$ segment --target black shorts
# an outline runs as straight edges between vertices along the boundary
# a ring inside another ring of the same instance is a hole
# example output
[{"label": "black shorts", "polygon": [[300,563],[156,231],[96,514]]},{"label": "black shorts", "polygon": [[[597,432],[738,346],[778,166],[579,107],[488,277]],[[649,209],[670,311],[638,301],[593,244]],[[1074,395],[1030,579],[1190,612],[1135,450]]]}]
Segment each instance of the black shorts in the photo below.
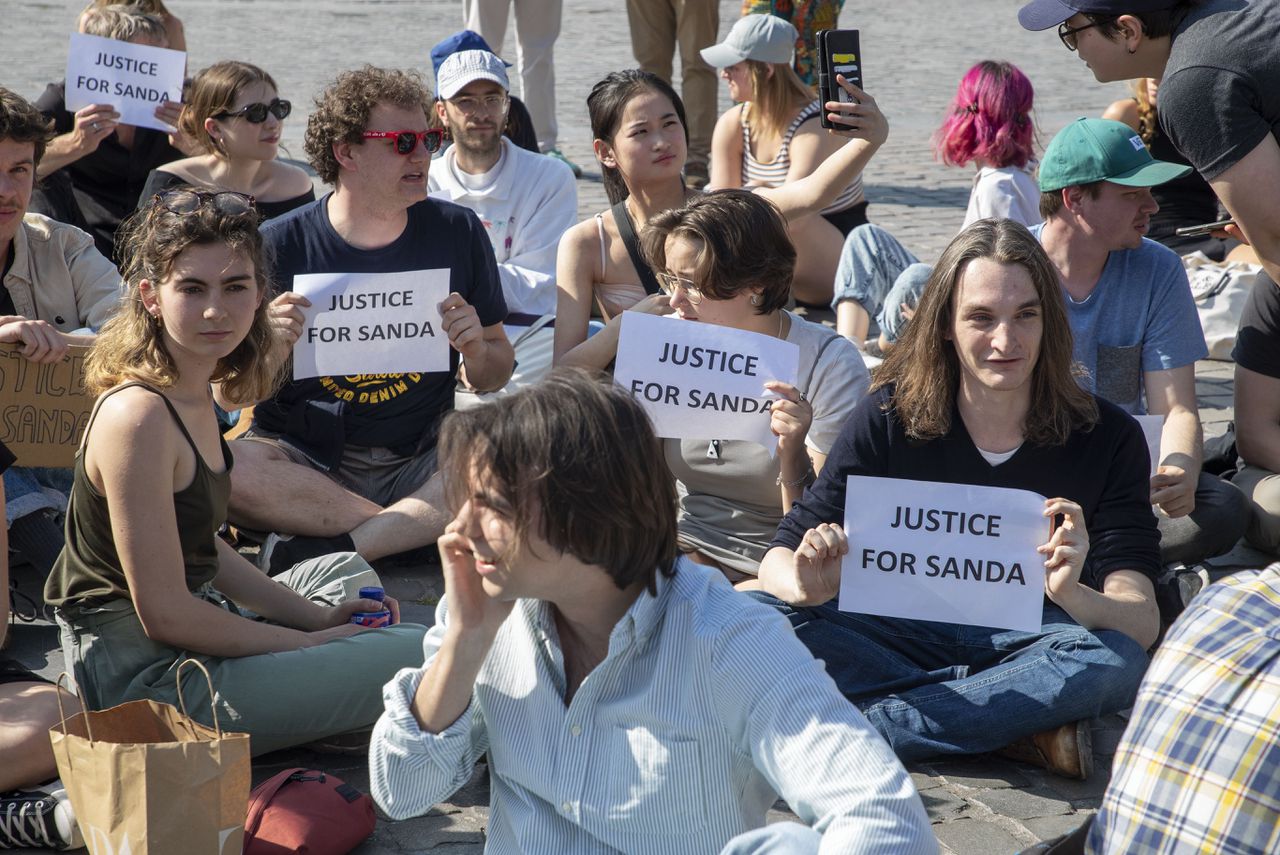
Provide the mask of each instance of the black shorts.
[{"label": "black shorts", "polygon": [[0,685],[11,683],[33,682],[51,685],[51,681],[32,672],[20,663],[15,660],[0,656]]}]

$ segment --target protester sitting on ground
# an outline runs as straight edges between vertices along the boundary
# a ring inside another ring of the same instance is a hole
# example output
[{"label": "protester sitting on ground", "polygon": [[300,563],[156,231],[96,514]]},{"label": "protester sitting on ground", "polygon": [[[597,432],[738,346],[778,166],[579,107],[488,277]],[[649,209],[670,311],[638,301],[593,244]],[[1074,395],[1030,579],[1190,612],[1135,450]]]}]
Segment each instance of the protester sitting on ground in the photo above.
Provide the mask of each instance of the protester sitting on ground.
[{"label": "protester sitting on ground", "polygon": [[754,193],[724,189],[693,199],[684,207],[654,217],[641,235],[646,258],[658,272],[671,308],[683,319],[756,332],[789,341],[799,346],[798,385],[771,381],[767,387],[779,396],[771,408],[770,426],[779,439],[776,453],[748,441],[665,439],[662,445],[668,465],[680,484],[679,544],[694,562],[719,568],[734,583],[753,577],[780,520],[821,469],[838,431],[869,386],[867,370],[853,347],[830,329],[785,311],[796,253],[789,240],[786,226],[772,204]]},{"label": "protester sitting on ground", "polygon": [[160,191],[180,186],[240,192],[253,197],[255,206],[264,219],[275,217],[316,199],[310,178],[302,168],[276,159],[284,120],[291,112],[291,102],[279,98],[274,79],[261,68],[244,62],[228,61],[217,63],[197,73],[190,87],[179,123],[184,133],[197,142],[203,153],[196,156],[174,161],[152,171],[143,189],[139,205],[146,205]]},{"label": "protester sitting on ground", "polygon": [[[643,409],[626,391],[582,373],[560,370],[542,382],[491,404],[448,416],[441,439],[454,517],[440,543],[446,591],[425,641],[426,668],[401,671],[384,689],[386,710],[376,726],[370,752],[370,783],[376,801],[394,820],[420,815],[455,792],[486,753],[493,784],[486,850],[506,852],[749,852],[934,853],[938,848],[919,799],[902,766],[775,614],[737,596],[719,573],[676,556],[676,491],[665,469],[652,465],[662,452]],[[802,821],[765,825],[765,814],[780,794]],[[619,437],[625,437],[629,453],[618,453]]]},{"label": "protester sitting on ground", "polygon": [[454,142],[429,172],[428,185],[431,196],[473,209],[486,230],[495,256],[508,313],[503,326],[514,348],[517,368],[507,389],[537,380],[550,369],[554,336],[552,324],[556,307],[555,271],[556,251],[561,236],[577,219],[577,195],[573,173],[563,162],[519,148],[501,134],[509,102],[508,83],[504,62],[489,51],[466,50],[448,56],[437,71],[436,115]]},{"label": "protester sitting on ground", "polygon": [[[109,104],[92,104],[72,113],[65,107],[65,82],[50,83],[35,105],[53,121],[57,135],[50,143],[38,173],[42,186],[31,209],[59,221],[77,225],[93,235],[100,253],[113,260],[115,233],[123,219],[137,207],[143,187],[151,170],[174,160],[199,153],[195,143],[177,130],[182,103],[168,100],[156,108],[155,117],[176,130],[172,133],[120,123],[120,114]],[[81,19],[80,32],[151,47],[168,47],[165,25],[159,16],[140,12],[136,6],[112,5],[87,9]]]},{"label": "protester sitting on ground", "polygon": [[[31,847],[66,849],[83,845],[70,803],[57,777],[57,771],[48,731],[59,722],[58,691],[50,682],[27,669],[21,663],[0,654],[0,849]],[[6,647],[10,616],[9,554],[5,529],[0,528],[0,652]],[[0,442],[0,474],[14,462],[13,454]],[[0,508],[5,507],[5,490],[0,482]],[[64,703],[75,703],[69,696],[63,696]]]},{"label": "protester sitting on ground", "polygon": [[[27,211],[34,188],[34,177],[52,134],[50,124],[36,108],[8,89],[0,88],[0,343],[18,344],[22,357],[36,364],[62,361],[71,345],[91,345],[94,333],[115,310],[121,294],[120,277],[114,266],[95,249],[93,239],[81,230]],[[57,518],[71,484],[70,470],[16,466],[6,471],[3,477],[8,499],[5,522],[10,531],[10,543],[20,558],[34,566],[41,577],[47,576],[63,544],[63,529]]]},{"label": "protester sitting on ground", "polygon": [[[1155,160],[1130,128],[1117,121],[1087,118],[1070,124],[1049,143],[1039,176],[1045,224],[1033,228],[1058,272],[1074,339],[1074,357],[1084,371],[1080,379],[1086,389],[1134,414],[1164,415],[1157,468],[1150,480],[1150,500],[1160,511],[1161,561],[1191,565],[1229,551],[1244,533],[1248,513],[1242,493],[1231,484],[1201,470],[1203,434],[1196,395],[1195,362],[1208,354],[1184,267],[1176,253],[1144,237],[1152,214],[1159,210],[1149,188],[1188,173],[1191,168]],[[1184,604],[1162,599],[1162,609],[1169,620]]]},{"label": "protester sitting on ground", "polygon": [[1184,853],[1271,853],[1280,851],[1280,682],[1280,564],[1236,574],[1203,591],[1166,635],[1148,670],[1115,757],[1111,779],[1084,849],[1091,855],[1169,855]]},{"label": "protester sitting on ground", "polygon": [[[649,219],[666,210],[681,207],[698,192],[687,189],[680,178],[686,151],[684,107],[669,85],[651,73],[630,70],[612,73],[595,85],[588,99],[596,154],[603,167],[605,187],[613,208],[574,226],[563,236],[557,258],[557,312],[555,351],[557,361],[578,349],[568,364],[601,364],[588,352],[598,346],[587,339],[589,318],[595,303],[606,320],[646,299],[660,300],[658,283],[640,255],[639,245],[624,234],[638,235]],[[870,95],[839,77],[842,86],[859,102],[826,104],[835,123],[845,129],[831,132],[851,138],[810,175],[776,188],[761,188],[755,192],[774,203],[786,220],[798,219],[822,209],[863,169],[888,136],[888,123]]]},{"label": "protester sitting on ground", "polygon": [[[1148,237],[1184,256],[1199,251],[1218,263],[1224,261],[1229,252],[1238,257],[1234,250],[1245,246],[1234,239],[1209,235],[1179,236],[1174,233],[1179,228],[1212,223],[1224,218],[1217,198],[1207,181],[1193,170],[1181,177],[1152,188],[1152,194],[1161,209],[1151,217]],[[1178,151],[1160,127],[1157,110],[1159,81],[1152,78],[1140,78],[1130,82],[1134,96],[1113,102],[1102,115],[1106,118],[1123,122],[1138,134],[1156,159],[1181,165],[1191,166],[1190,162]],[[1244,260],[1257,260],[1251,253]]]},{"label": "protester sitting on ground", "polygon": [[[427,125],[433,99],[416,75],[368,66],[343,73],[318,99],[307,123],[306,151],[320,179],[335,186],[334,192],[265,224],[262,235],[275,260],[275,275],[282,294],[273,301],[272,314],[282,346],[276,355],[288,354],[301,333],[306,298],[290,290],[297,275],[316,273],[390,273],[448,269],[450,295],[440,304],[443,332],[449,338],[449,370],[422,373],[327,376],[288,381],[255,407],[252,428],[232,444],[237,464],[232,477],[230,516],[234,524],[272,533],[259,554],[260,565],[274,574],[316,555],[354,550],[369,561],[434,543],[448,521],[436,465],[435,439],[440,419],[452,406],[461,356],[467,386],[484,391],[501,388],[511,376],[514,353],[501,325],[507,311],[490,241],[476,214],[462,206],[427,198],[430,155],[439,148],[442,132]],[[228,412],[255,403],[218,389],[218,403]]]},{"label": "protester sitting on ground", "polygon": [[[159,17],[165,29],[167,45],[169,49],[186,52],[185,30],[182,21],[171,12],[162,0],[134,0],[130,5],[141,12]],[[81,22],[93,10],[121,4],[112,0],[93,0],[81,14]]]},{"label": "protester sitting on ground", "polygon": [[[848,419],[817,481],[785,517],[759,571],[762,590],[748,593],[788,614],[797,634],[903,760],[996,750],[1017,740],[1037,761],[1066,776],[1087,777],[1092,763],[1089,720],[1130,705],[1160,628],[1152,581],[1158,570],[1158,533],[1148,500],[1146,444],[1139,426],[1119,408],[1082,390],[1072,375],[1071,335],[1053,266],[1026,228],[1009,220],[980,220],[958,235],[942,254],[904,336],[876,372],[871,393]],[[1047,496],[1045,514],[1063,518],[1040,552],[1046,556],[1042,629],[1026,632],[840,612],[836,605],[842,558],[851,547],[842,527],[848,501],[852,513],[875,496],[845,496],[850,474],[1021,489]]]},{"label": "protester sitting on ground", "polygon": [[1280,0],[1166,0],[1157,3],[1132,0],[1034,0],[1019,11],[1019,20],[1026,29],[1041,30],[1056,27],[1064,46],[1080,55],[1100,82],[1146,77],[1161,80],[1159,120],[1163,131],[1208,182],[1236,223],[1223,234],[1250,243],[1271,279],[1280,283],[1280,219],[1275,202],[1275,188],[1280,185],[1280,92],[1273,82],[1280,77]]},{"label": "protester sitting on ground", "polygon": [[1250,500],[1250,511],[1246,538],[1250,544],[1273,555],[1280,555],[1280,408],[1280,289],[1267,277],[1259,276],[1244,309],[1232,358],[1236,364],[1234,375],[1234,406],[1236,446],[1239,454],[1239,468],[1232,481]]},{"label": "protester sitting on ground", "polygon": [[[521,99],[508,93],[509,101],[503,135],[520,148],[536,153],[540,153],[532,121],[528,111]],[[487,42],[477,33],[471,30],[464,29],[453,34],[432,47],[430,54],[435,80],[439,80],[440,68],[445,59],[454,53],[469,50],[479,50],[494,53]],[[503,60],[503,68],[510,68],[511,64]]]},{"label": "protester sitting on ground", "polygon": [[[724,42],[702,50],[702,57],[726,79],[733,106],[717,122],[712,143],[710,188],[777,187],[808,175],[844,143],[839,137],[826,133],[819,122],[822,106],[813,89],[798,78],[790,65],[797,38],[796,29],[781,18],[753,13],[737,20]],[[867,220],[861,175],[857,175],[819,215],[797,218],[788,223],[790,238],[798,253],[792,291],[798,300],[821,304],[827,303],[844,236]]]},{"label": "protester sitting on ground", "polygon": [[[961,80],[943,125],[934,133],[935,156],[946,165],[961,167],[973,161],[976,171],[962,230],[982,218],[1009,218],[1029,227],[1040,222],[1034,160],[1035,133],[1031,115],[1034,93],[1029,79],[1012,63],[987,60],[972,66]],[[844,242],[836,274],[832,306],[837,316],[837,331],[863,349],[874,317],[878,323],[878,349],[885,352],[898,340],[931,270],[885,229],[869,224],[854,229]]]},{"label": "protester sitting on ground", "polygon": [[[233,461],[213,411],[209,385],[216,380],[227,393],[254,400],[266,396],[276,379],[276,363],[267,357],[275,342],[266,300],[269,288],[256,212],[247,197],[237,193],[175,190],[162,195],[124,224],[129,299],[103,330],[86,364],[86,388],[100,397],[84,434],[67,514],[67,545],[44,591],[62,630],[63,652],[87,707],[98,710],[136,699],[176,702],[175,668],[190,655],[200,657],[212,676],[214,699],[197,680],[183,690],[190,716],[211,726],[211,701],[223,729],[250,734],[255,755],[369,726],[377,718],[378,686],[398,670],[421,661],[422,626],[409,625],[372,629],[349,622],[354,613],[381,610],[380,602],[358,597],[361,587],[382,585],[367,563],[349,552],[305,562],[275,581],[265,576],[216,534],[225,518]],[[387,599],[394,620],[399,607]]]}]

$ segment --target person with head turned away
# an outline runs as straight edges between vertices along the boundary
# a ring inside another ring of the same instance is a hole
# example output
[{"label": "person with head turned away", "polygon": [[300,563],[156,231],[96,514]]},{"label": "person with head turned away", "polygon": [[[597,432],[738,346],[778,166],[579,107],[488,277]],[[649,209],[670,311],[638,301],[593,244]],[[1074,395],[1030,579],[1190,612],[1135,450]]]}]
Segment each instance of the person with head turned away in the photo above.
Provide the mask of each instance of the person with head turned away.
[{"label": "person with head turned away", "polygon": [[[605,378],[562,368],[543,381],[491,403],[447,416],[440,446],[453,518],[439,542],[446,590],[424,645],[426,667],[402,670],[384,689],[385,710],[374,731],[370,754],[370,787],[381,808],[395,820],[418,816],[455,793],[486,754],[492,782],[486,849],[493,852],[764,853],[936,853],[937,843],[906,771],[775,612],[738,596],[719,572],[678,556],[675,485],[658,460],[661,447],[639,402]],[[801,820],[764,826],[766,812],[780,794]]]}]

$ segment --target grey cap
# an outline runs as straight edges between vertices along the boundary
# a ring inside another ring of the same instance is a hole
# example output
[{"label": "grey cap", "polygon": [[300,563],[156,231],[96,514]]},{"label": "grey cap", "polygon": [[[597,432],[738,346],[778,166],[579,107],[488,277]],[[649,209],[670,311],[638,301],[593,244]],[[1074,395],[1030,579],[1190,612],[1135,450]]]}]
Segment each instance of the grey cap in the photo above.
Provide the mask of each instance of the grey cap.
[{"label": "grey cap", "polygon": [[477,80],[488,80],[499,84],[505,89],[509,89],[509,82],[504,62],[493,53],[481,50],[466,50],[451,54],[441,63],[437,76],[437,97],[445,100],[452,98],[467,85]]},{"label": "grey cap", "polygon": [[703,60],[713,67],[720,68],[731,66],[748,59],[769,63],[790,63],[799,36],[794,26],[782,18],[766,14],[750,14],[742,17],[733,25],[724,42],[700,50]]}]

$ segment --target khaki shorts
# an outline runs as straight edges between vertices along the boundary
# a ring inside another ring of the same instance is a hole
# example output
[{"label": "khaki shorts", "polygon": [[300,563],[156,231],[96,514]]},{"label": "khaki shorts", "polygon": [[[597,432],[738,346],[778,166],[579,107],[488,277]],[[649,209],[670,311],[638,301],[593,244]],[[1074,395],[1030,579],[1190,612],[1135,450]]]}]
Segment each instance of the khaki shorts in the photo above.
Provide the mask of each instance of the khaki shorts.
[{"label": "khaki shorts", "polygon": [[434,446],[421,454],[414,456],[404,456],[388,448],[373,447],[345,446],[339,467],[332,471],[325,470],[304,453],[289,442],[287,436],[253,426],[246,431],[234,442],[248,441],[269,444],[285,454],[292,462],[325,474],[346,489],[381,506],[385,507],[415,492],[428,481],[437,470],[437,454]]}]

